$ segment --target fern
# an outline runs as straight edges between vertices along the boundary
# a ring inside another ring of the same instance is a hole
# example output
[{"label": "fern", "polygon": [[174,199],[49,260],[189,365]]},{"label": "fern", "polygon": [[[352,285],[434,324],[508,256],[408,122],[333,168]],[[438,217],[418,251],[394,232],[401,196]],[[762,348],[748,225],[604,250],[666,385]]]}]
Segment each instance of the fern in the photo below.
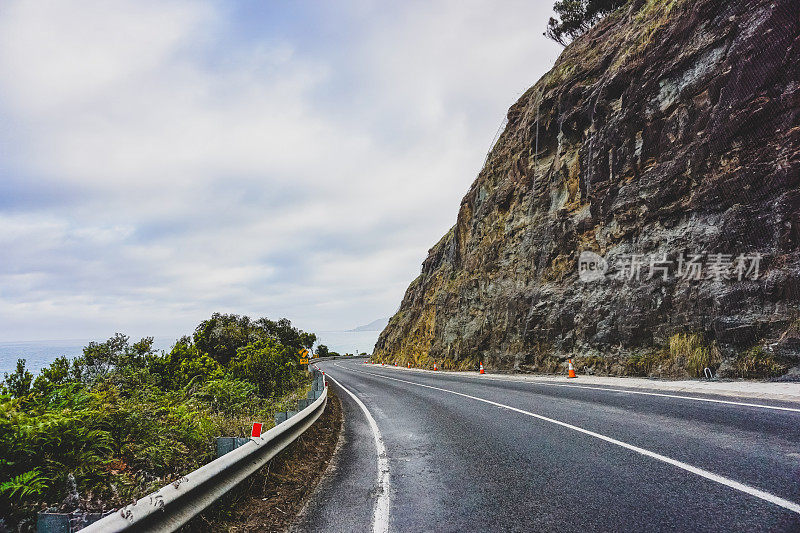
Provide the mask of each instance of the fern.
[{"label": "fern", "polygon": [[0,494],[8,493],[9,498],[17,496],[21,499],[31,495],[39,495],[49,487],[48,483],[50,480],[45,477],[36,468],[28,471],[0,484]]}]

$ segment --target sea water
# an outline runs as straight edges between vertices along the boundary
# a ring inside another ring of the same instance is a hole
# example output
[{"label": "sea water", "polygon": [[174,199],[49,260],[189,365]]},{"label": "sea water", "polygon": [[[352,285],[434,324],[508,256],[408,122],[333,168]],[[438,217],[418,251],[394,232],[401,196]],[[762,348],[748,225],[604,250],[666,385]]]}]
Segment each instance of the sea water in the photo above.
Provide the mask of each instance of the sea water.
[{"label": "sea water", "polygon": [[[84,347],[90,343],[92,339],[70,339],[66,340],[59,340],[0,342],[0,381],[5,373],[15,371],[18,359],[26,359],[26,368],[35,375],[42,369],[48,366],[59,357],[64,356],[70,359],[82,355]],[[176,339],[168,337],[155,337],[153,346],[156,351],[169,350],[175,343]],[[93,339],[97,342],[104,342],[108,339]],[[140,339],[131,339],[132,343]]]}]

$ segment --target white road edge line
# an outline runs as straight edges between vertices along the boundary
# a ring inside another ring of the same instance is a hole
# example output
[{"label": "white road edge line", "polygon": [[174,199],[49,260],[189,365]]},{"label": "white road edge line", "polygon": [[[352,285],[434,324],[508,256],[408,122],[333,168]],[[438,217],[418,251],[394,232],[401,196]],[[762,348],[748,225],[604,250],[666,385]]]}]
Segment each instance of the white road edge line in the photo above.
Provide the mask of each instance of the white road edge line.
[{"label": "white road edge line", "polygon": [[328,374],[324,376],[331,379],[334,382],[356,402],[364,413],[367,419],[373,435],[377,454],[377,459],[378,477],[377,484],[379,492],[375,505],[373,517],[373,533],[387,533],[389,529],[389,519],[390,497],[389,491],[390,479],[388,456],[382,437],[376,422],[366,406],[355,394],[345,387],[337,380]]},{"label": "white road edge line", "polygon": [[446,389],[353,369],[345,369],[349,371],[356,372],[449,393],[471,399],[522,414],[526,415],[582,433],[674,466],[704,478],[729,487],[784,508],[800,515],[800,504],[793,502],[759,489],[744,484],[714,473],[631,444],[564,422],[531,412],[482,398]]},{"label": "white road edge line", "polygon": [[[443,374],[448,376],[469,378],[476,382],[480,382],[481,380],[543,385],[558,387],[595,390],[610,392],[615,392],[662,397],[723,404],[742,406],[800,413],[800,408],[794,408],[726,400],[662,393],[640,391],[627,389],[621,389],[598,386],[558,383],[554,383],[540,380],[528,380],[508,378],[508,379],[493,377],[480,377],[473,375],[466,374],[461,376],[450,374]],[[714,392],[708,392],[705,394],[714,394]],[[406,370],[401,367],[400,370]]]}]

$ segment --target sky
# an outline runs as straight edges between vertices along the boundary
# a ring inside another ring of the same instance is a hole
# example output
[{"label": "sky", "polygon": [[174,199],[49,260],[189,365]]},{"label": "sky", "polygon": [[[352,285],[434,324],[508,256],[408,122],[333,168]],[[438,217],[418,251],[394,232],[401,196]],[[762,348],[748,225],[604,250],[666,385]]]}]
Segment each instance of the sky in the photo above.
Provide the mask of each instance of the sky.
[{"label": "sky", "polygon": [[460,201],[476,176],[509,106],[552,66],[562,47],[542,37],[552,1],[306,1],[120,0],[28,1],[2,0],[0,10],[0,341],[107,338],[114,333],[179,337],[215,311],[287,319],[309,331],[348,329],[394,313],[431,247],[455,223]]}]

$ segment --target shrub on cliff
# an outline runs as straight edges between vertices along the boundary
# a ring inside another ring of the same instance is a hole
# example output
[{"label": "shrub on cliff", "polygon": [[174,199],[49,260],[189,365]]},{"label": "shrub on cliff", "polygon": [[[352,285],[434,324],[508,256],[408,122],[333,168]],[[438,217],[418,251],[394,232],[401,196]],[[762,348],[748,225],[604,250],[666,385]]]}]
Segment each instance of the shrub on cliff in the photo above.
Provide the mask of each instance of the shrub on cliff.
[{"label": "shrub on cliff", "polygon": [[598,21],[603,17],[625,4],[628,0],[560,0],[555,3],[553,8],[559,18],[550,17],[545,34],[549,38],[565,46],[570,42],[586,32]]}]

